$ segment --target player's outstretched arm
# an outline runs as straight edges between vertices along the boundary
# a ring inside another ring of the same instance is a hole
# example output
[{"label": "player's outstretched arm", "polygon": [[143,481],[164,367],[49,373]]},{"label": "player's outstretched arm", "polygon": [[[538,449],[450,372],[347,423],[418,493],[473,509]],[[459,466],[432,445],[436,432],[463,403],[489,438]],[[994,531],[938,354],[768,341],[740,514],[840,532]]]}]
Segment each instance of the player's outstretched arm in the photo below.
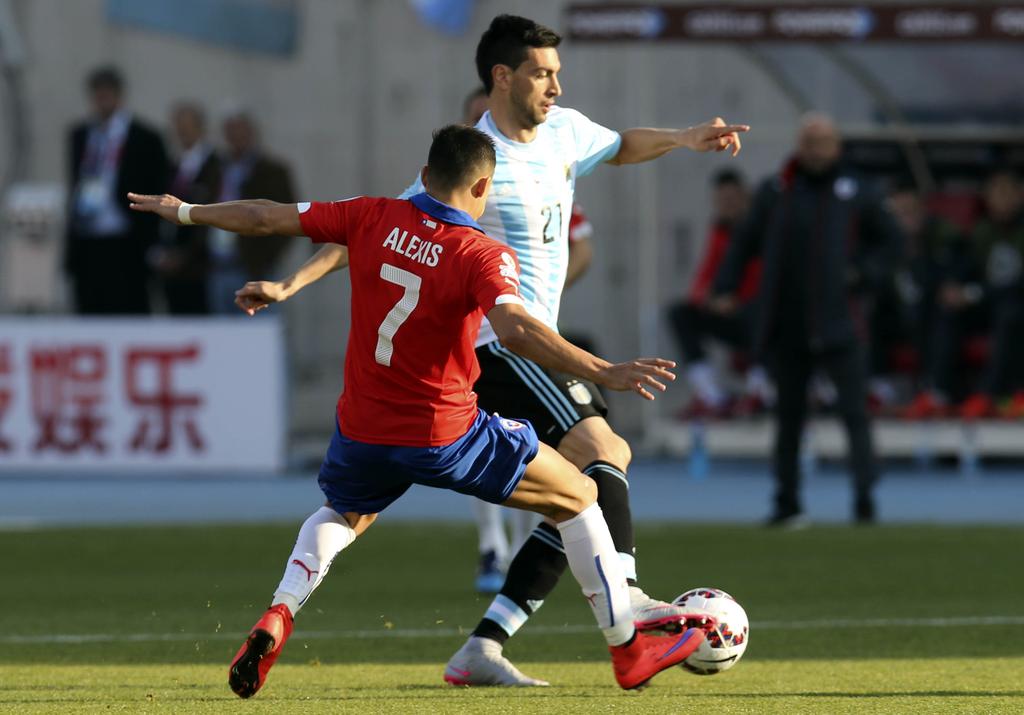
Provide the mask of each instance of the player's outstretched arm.
[{"label": "player's outstretched arm", "polygon": [[208,225],[245,236],[304,236],[296,204],[283,204],[263,199],[235,201],[203,205],[190,205],[171,195],[148,195],[128,193],[131,210],[153,213],[176,225],[186,225],[193,224]]},{"label": "player's outstretched arm", "polygon": [[652,401],[655,397],[652,391],[663,392],[667,386],[660,380],[673,381],[676,376],[668,369],[676,366],[673,361],[656,358],[643,358],[623,363],[613,364],[572,345],[541,322],[531,317],[521,305],[506,303],[495,306],[488,312],[487,318],[503,346],[522,356],[550,369],[578,376],[616,391],[633,391]]},{"label": "player's outstretched arm", "polygon": [[348,265],[348,248],[338,244],[326,244],[293,273],[280,281],[253,281],[247,283],[235,293],[235,304],[250,316],[274,303],[286,300],[306,287],[327,275]]},{"label": "player's outstretched arm", "polygon": [[720,116],[710,121],[684,129],[634,128],[621,132],[621,143],[619,151],[609,163],[618,165],[647,162],[674,150],[684,148],[699,152],[724,151],[731,148],[732,155],[736,156],[741,150],[740,134],[749,131],[750,126],[739,124],[727,124]]}]

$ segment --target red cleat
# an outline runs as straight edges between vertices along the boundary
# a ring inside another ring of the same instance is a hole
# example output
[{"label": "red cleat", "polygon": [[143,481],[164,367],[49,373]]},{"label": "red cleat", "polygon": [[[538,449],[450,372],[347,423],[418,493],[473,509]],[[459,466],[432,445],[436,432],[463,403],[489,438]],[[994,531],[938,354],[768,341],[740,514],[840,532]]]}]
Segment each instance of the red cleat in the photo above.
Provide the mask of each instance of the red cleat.
[{"label": "red cleat", "polygon": [[266,676],[278,657],[293,628],[293,616],[285,604],[279,604],[268,609],[252,629],[247,639],[236,655],[229,669],[229,686],[241,699],[250,697],[260,690],[266,680]]},{"label": "red cleat", "polygon": [[995,408],[992,399],[987,395],[980,392],[969,397],[960,407],[960,418],[971,421],[995,415]]},{"label": "red cleat", "polygon": [[705,631],[699,628],[689,628],[679,635],[667,637],[637,632],[633,641],[627,645],[608,647],[612,657],[613,668],[616,680],[623,689],[635,689],[643,686],[656,674],[683,661],[697,649],[706,639]]}]

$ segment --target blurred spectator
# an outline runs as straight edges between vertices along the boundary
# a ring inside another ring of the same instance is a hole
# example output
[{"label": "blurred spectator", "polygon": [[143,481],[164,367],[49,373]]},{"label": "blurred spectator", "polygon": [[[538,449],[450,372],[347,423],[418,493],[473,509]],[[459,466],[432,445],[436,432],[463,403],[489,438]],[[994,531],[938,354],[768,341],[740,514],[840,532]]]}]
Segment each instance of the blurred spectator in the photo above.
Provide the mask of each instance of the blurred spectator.
[{"label": "blurred spectator", "polygon": [[[181,226],[165,223],[162,242],[151,255],[153,265],[161,280],[169,312],[175,315],[202,315],[210,312],[207,296],[207,284],[209,269],[209,256],[207,244],[208,226]],[[189,203],[197,204],[215,202],[220,192],[221,161],[205,138],[205,117],[201,107],[190,103],[180,103],[172,109],[171,122],[181,153],[177,164],[173,169],[169,192]]]},{"label": "blurred spectator", "polygon": [[970,259],[967,243],[957,227],[948,221],[928,211],[925,200],[911,180],[897,182],[890,194],[889,206],[905,235],[904,250],[893,279],[879,291],[872,315],[873,351],[873,366],[875,374],[885,373],[891,347],[908,346],[913,348],[921,365],[923,389],[904,412],[905,417],[916,419],[933,415],[946,404],[953,385],[955,363],[960,344],[948,345],[945,309],[939,300],[943,287],[960,276]]},{"label": "blurred spectator", "polygon": [[[712,221],[703,256],[685,300],[669,307],[668,316],[682,352],[686,375],[691,392],[695,396],[687,410],[687,416],[714,416],[723,414],[728,402],[726,393],[720,385],[705,348],[705,341],[710,338],[720,341],[747,359],[752,357],[756,315],[755,298],[758,292],[761,269],[761,259],[754,259],[745,267],[736,293],[739,304],[736,311],[725,314],[711,310],[708,305],[712,285],[724,259],[735,228],[744,218],[749,207],[749,191],[743,177],[735,170],[727,169],[717,173],[713,180]],[[772,400],[770,386],[764,367],[755,364],[748,369],[746,394],[736,407],[739,413],[749,414]]]},{"label": "blurred spectator", "polygon": [[[252,118],[244,112],[234,112],[223,121],[223,133],[227,148],[218,202],[261,198],[283,203],[293,203],[295,199],[290,173],[286,165],[266,155],[259,145],[257,128]],[[220,314],[240,314],[234,303],[234,293],[238,286],[274,273],[287,244],[280,236],[246,237],[239,241],[237,236],[218,229],[212,229],[209,238],[211,265],[209,288],[210,310]]]},{"label": "blurred spectator", "polygon": [[[979,302],[987,305],[991,327],[991,349],[980,391],[970,396],[961,407],[960,416],[970,419],[999,415],[1012,418],[1024,416],[1024,382],[1022,375],[1024,312],[1024,195],[1019,177],[1012,170],[1002,169],[992,174],[986,182],[984,193],[986,215],[972,233],[971,246],[974,256],[974,279],[945,286],[942,295],[943,305],[950,311],[961,311]],[[948,337],[949,350],[955,350],[961,340],[954,333]],[[996,409],[999,400],[1006,401]]]},{"label": "blurred spectator", "polygon": [[900,231],[875,188],[840,165],[841,139],[836,125],[825,115],[810,114],[800,124],[795,157],[760,187],[748,216],[735,235],[717,279],[712,307],[727,314],[737,312],[737,294],[744,268],[753,257],[764,256],[758,340],[775,372],[777,425],[774,464],[777,492],[770,524],[796,526],[803,522],[799,491],[799,450],[807,409],[807,386],[815,367],[823,369],[837,388],[837,407],[846,429],[854,481],[854,519],[863,523],[876,519],[872,492],[877,473],[866,399],[863,321],[860,305],[864,293],[887,280],[900,249]]},{"label": "blurred spectator", "polygon": [[168,162],[163,142],[155,131],[136,119],[123,107],[124,83],[120,72],[112,67],[102,67],[91,72],[86,81],[92,115],[90,119],[74,127],[69,136],[70,172],[69,176],[70,196],[64,265],[72,282],[76,309],[79,314],[145,314],[150,312],[146,255],[156,240],[158,230],[155,216],[129,211],[126,195],[129,190],[159,195],[167,189]]}]

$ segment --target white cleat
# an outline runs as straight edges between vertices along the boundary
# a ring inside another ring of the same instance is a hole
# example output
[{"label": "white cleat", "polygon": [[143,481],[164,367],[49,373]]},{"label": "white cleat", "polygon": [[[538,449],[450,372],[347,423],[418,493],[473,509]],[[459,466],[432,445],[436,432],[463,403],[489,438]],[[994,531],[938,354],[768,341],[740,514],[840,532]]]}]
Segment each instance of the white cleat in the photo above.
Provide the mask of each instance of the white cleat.
[{"label": "white cleat", "polygon": [[670,603],[651,598],[640,587],[630,585],[629,589],[631,605],[634,615],[635,627],[640,631],[664,631],[672,633],[681,632],[687,626],[685,622],[689,615],[685,609]]},{"label": "white cleat", "polygon": [[549,686],[548,682],[528,677],[520,671],[502,654],[502,645],[491,639],[471,636],[447,663],[444,674],[444,680],[450,684],[464,686],[487,686],[526,687]]}]

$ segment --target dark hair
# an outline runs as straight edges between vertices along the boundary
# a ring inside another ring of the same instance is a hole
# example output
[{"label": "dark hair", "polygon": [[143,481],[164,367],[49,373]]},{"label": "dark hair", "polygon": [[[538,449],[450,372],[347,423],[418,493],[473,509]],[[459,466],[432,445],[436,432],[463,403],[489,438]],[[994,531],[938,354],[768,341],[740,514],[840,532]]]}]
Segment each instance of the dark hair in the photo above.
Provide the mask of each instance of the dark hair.
[{"label": "dark hair", "polygon": [[492,69],[496,65],[505,65],[515,69],[526,60],[527,48],[555,48],[561,43],[561,36],[553,30],[526,18],[513,15],[503,14],[493,19],[488,29],[483,33],[477,47],[475,59],[478,75],[488,95],[493,89]]},{"label": "dark hair", "polygon": [[116,67],[110,65],[100,67],[93,70],[89,73],[86,79],[86,85],[90,91],[95,91],[99,89],[112,89],[119,93],[123,92],[124,82],[122,74]]},{"label": "dark hair", "polygon": [[458,124],[450,124],[433,132],[433,139],[428,156],[428,180],[431,189],[445,193],[466,186],[480,176],[479,171],[492,171],[496,163],[494,144],[490,137],[476,129]]},{"label": "dark hair", "polygon": [[741,172],[730,168],[718,170],[712,177],[712,185],[716,188],[729,185],[736,186],[741,188],[745,186],[746,182]]}]

